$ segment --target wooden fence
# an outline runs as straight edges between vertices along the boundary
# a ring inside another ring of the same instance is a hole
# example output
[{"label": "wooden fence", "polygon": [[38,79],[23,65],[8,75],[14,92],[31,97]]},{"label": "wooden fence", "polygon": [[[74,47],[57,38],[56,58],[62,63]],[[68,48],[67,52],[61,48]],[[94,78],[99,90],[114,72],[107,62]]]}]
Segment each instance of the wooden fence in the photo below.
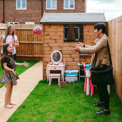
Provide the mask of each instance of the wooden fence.
[{"label": "wooden fence", "polygon": [[116,91],[121,100],[122,100],[122,16],[121,16],[117,18],[108,22],[107,23],[108,34],[110,45],[111,54],[112,58],[113,68],[113,72],[115,81],[115,85]]},{"label": "wooden fence", "polygon": [[[41,26],[42,28],[42,25],[37,24],[33,25],[17,24],[13,25],[15,28],[15,34],[17,35],[19,43],[19,47],[16,48],[17,52],[16,54],[17,56],[17,60],[42,60],[43,54],[42,55],[43,50],[42,52],[43,47],[42,34],[38,35],[38,36],[33,34],[33,28],[36,26]],[[8,24],[0,24],[0,35],[4,33],[6,29],[7,25]]]}]

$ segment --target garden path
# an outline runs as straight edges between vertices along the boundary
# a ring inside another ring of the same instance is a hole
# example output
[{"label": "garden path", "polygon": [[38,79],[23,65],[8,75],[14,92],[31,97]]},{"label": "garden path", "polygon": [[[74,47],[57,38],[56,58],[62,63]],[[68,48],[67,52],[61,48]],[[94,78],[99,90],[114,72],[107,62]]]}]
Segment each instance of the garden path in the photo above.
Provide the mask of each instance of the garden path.
[{"label": "garden path", "polygon": [[20,75],[19,74],[20,80],[19,78],[17,86],[14,86],[13,89],[12,98],[12,102],[16,103],[16,104],[13,109],[8,109],[3,107],[4,105],[4,97],[6,89],[4,85],[1,89],[0,87],[0,122],[6,122],[9,118],[17,109],[23,102],[28,96],[32,90],[33,90],[40,80],[42,80],[43,76],[43,62],[41,61],[37,63],[33,66],[24,72]]}]

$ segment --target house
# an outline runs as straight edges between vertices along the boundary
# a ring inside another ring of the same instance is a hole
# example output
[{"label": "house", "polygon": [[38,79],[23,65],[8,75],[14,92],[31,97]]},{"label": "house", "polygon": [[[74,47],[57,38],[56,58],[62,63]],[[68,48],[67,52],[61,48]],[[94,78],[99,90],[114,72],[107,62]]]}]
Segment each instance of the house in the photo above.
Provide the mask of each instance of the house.
[{"label": "house", "polygon": [[65,61],[66,59],[66,65],[65,69],[68,70],[72,69],[73,70],[80,70],[78,64],[78,63],[80,59],[80,63],[83,62],[89,62],[91,61],[91,57],[87,56],[82,56],[79,58],[79,54],[78,52],[74,53],[72,53],[72,49],[78,42],[79,41],[87,45],[94,45],[96,37],[94,33],[94,25],[99,22],[103,22],[106,23],[106,19],[105,18],[104,13],[45,13],[40,21],[41,24],[43,24],[43,66],[43,78],[46,78],[46,69],[47,65],[51,60],[50,56],[51,56],[52,51],[57,50],[59,50],[62,54],[62,60]]},{"label": "house", "polygon": [[44,13],[85,13],[86,11],[86,0],[0,0],[0,23],[7,23],[9,22],[15,24],[19,23],[20,24],[39,24],[40,22],[40,20]]}]

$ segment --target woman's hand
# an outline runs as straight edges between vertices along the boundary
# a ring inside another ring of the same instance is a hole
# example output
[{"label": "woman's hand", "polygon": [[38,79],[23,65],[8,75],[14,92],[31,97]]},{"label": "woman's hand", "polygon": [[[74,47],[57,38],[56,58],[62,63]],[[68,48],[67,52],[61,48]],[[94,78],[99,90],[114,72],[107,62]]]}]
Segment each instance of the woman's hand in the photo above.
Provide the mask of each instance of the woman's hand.
[{"label": "woman's hand", "polygon": [[12,41],[12,45],[16,47],[20,46],[19,45],[19,44],[18,40],[14,41],[16,42]]},{"label": "woman's hand", "polygon": [[14,41],[13,40],[12,42],[11,42],[14,47],[15,45]]},{"label": "woman's hand", "polygon": [[0,41],[0,47],[3,47],[4,43],[4,39],[0,37],[1,38]]},{"label": "woman's hand", "polygon": [[79,52],[81,47],[79,46],[74,47],[76,48],[72,48],[72,52]]},{"label": "woman's hand", "polygon": [[23,66],[24,66],[28,67],[29,65],[29,63],[26,63],[26,60],[23,64]]},{"label": "woman's hand", "polygon": [[79,46],[82,47],[83,47],[83,44],[79,42],[78,43],[80,44],[76,44],[75,47]]}]

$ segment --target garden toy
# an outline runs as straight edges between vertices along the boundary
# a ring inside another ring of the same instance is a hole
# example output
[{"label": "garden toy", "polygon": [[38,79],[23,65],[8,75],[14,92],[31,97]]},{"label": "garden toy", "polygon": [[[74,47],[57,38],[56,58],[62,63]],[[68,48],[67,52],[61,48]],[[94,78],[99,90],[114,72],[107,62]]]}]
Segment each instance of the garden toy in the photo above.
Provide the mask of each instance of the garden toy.
[{"label": "garden toy", "polygon": [[85,76],[84,87],[84,93],[85,91],[87,96],[88,95],[93,96],[94,94],[94,87],[95,87],[97,91],[97,86],[92,84],[92,81],[90,77],[90,72],[91,64],[87,64],[86,66],[84,62],[84,71]]},{"label": "garden toy", "polygon": [[59,72],[57,71],[61,71],[60,75],[61,77],[61,81],[64,81],[64,74],[65,68],[65,64],[63,64],[62,60],[61,62],[62,58],[62,55],[60,51],[56,50],[54,50],[51,55],[51,62],[48,64],[47,65],[46,71],[47,75],[47,82],[49,79],[50,75],[52,71],[55,71],[55,75],[56,74]]},{"label": "garden toy", "polygon": [[50,74],[49,77],[49,85],[51,85],[52,79],[58,79],[58,85],[60,85],[60,74]]},{"label": "garden toy", "polygon": [[34,27],[33,32],[36,36],[37,35],[41,34],[42,30],[43,29],[39,26],[35,26],[37,27]]}]

